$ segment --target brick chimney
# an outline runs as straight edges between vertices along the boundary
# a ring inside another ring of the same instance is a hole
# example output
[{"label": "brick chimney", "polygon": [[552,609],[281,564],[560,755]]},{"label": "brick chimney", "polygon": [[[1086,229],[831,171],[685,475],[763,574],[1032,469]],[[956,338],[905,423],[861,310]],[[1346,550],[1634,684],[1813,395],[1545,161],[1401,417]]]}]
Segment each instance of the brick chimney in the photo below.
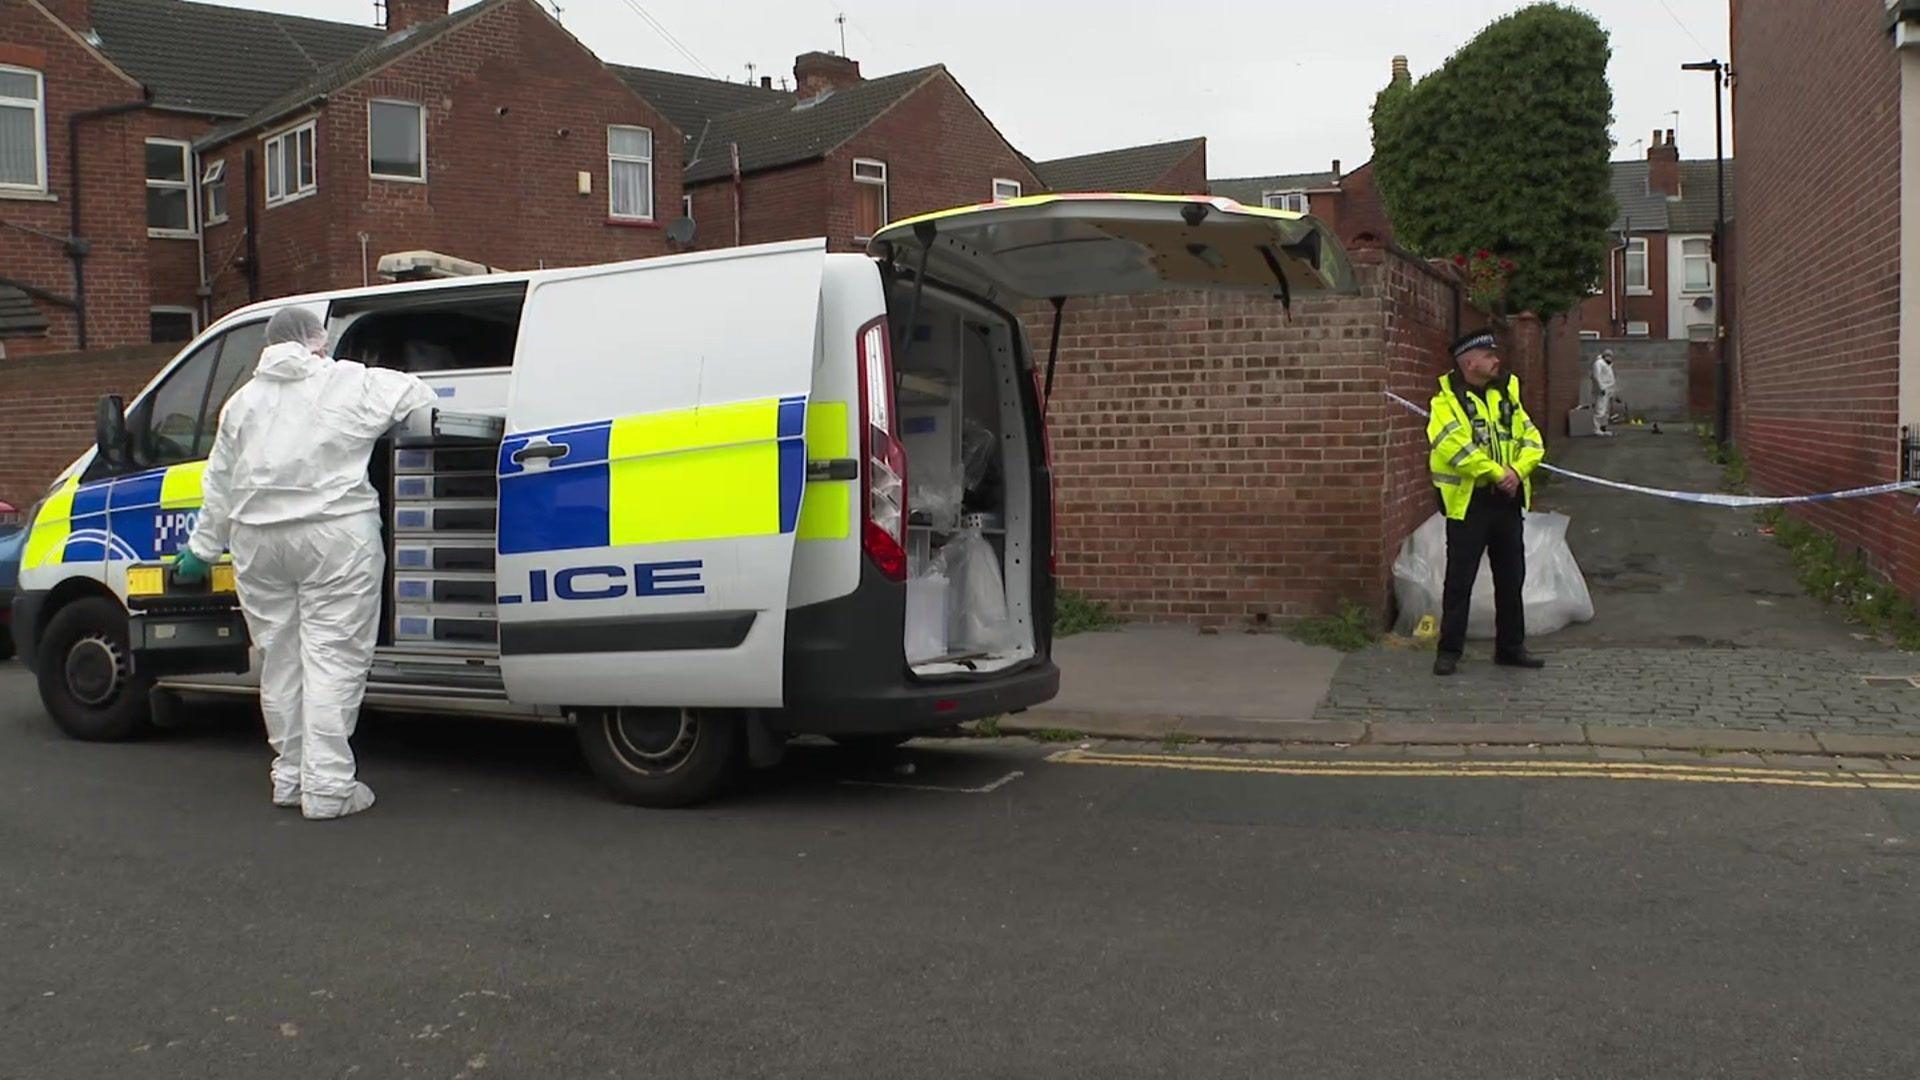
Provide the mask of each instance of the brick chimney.
[{"label": "brick chimney", "polygon": [[1648,170],[1647,187],[1649,194],[1662,194],[1672,197],[1680,196],[1680,178],[1679,159],[1674,130],[1668,129],[1664,134],[1658,129],[1654,129],[1647,152]]},{"label": "brick chimney", "polygon": [[83,34],[92,29],[91,10],[90,0],[41,0],[49,11],[72,29]]},{"label": "brick chimney", "polygon": [[862,81],[857,61],[830,53],[815,51],[799,55],[793,63],[797,94],[803,99],[814,97],[825,91],[839,89],[857,84]]},{"label": "brick chimney", "polygon": [[398,32],[446,16],[449,12],[449,0],[385,0],[386,18],[386,30],[390,33]]},{"label": "brick chimney", "polygon": [[1392,58],[1391,67],[1391,81],[1397,83],[1411,81],[1409,60],[1405,55],[1397,55]]}]

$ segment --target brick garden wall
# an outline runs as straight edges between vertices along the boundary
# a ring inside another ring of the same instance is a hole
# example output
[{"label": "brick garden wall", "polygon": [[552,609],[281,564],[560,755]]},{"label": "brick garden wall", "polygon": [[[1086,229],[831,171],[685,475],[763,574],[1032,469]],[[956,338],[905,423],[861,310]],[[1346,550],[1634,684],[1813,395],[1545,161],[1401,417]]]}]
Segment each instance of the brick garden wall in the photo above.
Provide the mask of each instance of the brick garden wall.
[{"label": "brick garden wall", "polygon": [[[1815,492],[1891,480],[1899,476],[1901,55],[1892,48],[1880,4],[1867,0],[1740,0],[1732,8],[1732,44],[1739,63],[1734,130],[1741,167],[1733,177],[1740,213],[1735,256],[1735,434],[1757,491],[1784,494]],[[1920,523],[1909,499],[1879,498],[1821,504],[1795,512],[1864,552],[1909,595],[1920,593]]]},{"label": "brick garden wall", "polygon": [[[1222,624],[1288,619],[1332,610],[1347,599],[1384,614],[1392,561],[1404,536],[1433,510],[1423,422],[1381,396],[1389,388],[1424,405],[1446,365],[1445,347],[1455,331],[1455,286],[1452,278],[1397,250],[1360,248],[1353,252],[1361,294],[1300,302],[1290,323],[1272,300],[1200,293],[1104,299],[1069,306],[1050,418],[1060,505],[1061,573],[1066,587],[1084,591],[1128,618]],[[1046,316],[1028,321],[1043,340]]]},{"label": "brick garden wall", "polygon": [[[0,392],[0,498],[22,509],[37,501],[55,475],[93,442],[93,420],[99,396],[116,392],[129,401],[176,351],[177,346],[135,346],[83,354],[53,354],[0,362],[0,377],[9,391]],[[35,391],[31,396],[11,389],[31,384]]]}]

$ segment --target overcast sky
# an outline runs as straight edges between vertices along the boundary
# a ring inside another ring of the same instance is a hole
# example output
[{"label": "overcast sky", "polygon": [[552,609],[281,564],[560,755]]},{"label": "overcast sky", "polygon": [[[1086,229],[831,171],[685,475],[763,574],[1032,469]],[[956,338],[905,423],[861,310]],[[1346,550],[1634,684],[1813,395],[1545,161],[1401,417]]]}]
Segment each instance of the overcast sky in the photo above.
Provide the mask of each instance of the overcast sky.
[{"label": "overcast sky", "polygon": [[[811,49],[841,50],[836,14],[846,14],[845,49],[868,76],[944,62],[1016,148],[1041,159],[1200,135],[1208,137],[1209,174],[1216,177],[1320,170],[1338,158],[1348,170],[1370,157],[1369,110],[1396,53],[1408,56],[1416,76],[1434,69],[1489,21],[1525,5],[1517,0],[1218,0],[1172,4],[1164,0],[967,0],[559,0],[562,22],[605,60],[744,81],[749,62],[763,75],[790,76],[793,56]],[[1677,127],[1683,157],[1713,156],[1713,79],[1677,69],[1684,61],[1727,57],[1726,0],[1591,0],[1585,5],[1611,34],[1615,159],[1641,157],[1653,128]],[[362,23],[373,21],[373,0],[223,0],[228,4]]]}]

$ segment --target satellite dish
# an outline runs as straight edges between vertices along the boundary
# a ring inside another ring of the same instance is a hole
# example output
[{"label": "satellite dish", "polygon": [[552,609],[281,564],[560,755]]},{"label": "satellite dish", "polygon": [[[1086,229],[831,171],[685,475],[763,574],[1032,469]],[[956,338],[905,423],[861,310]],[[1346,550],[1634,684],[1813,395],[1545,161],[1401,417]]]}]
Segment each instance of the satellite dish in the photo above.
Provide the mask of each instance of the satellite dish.
[{"label": "satellite dish", "polygon": [[696,225],[693,219],[685,215],[672,222],[665,231],[668,239],[677,245],[683,246],[690,246],[694,239],[696,231]]}]

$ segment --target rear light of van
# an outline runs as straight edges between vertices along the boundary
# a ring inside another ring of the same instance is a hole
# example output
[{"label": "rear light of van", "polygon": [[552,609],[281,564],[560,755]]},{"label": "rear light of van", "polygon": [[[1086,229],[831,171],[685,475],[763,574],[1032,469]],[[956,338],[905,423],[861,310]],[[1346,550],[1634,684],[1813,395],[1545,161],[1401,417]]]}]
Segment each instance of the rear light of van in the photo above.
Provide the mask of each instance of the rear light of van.
[{"label": "rear light of van", "polygon": [[907,465],[904,447],[898,439],[888,324],[883,315],[865,324],[857,333],[856,346],[860,358],[859,403],[861,418],[861,450],[865,465],[866,483],[863,498],[862,542],[868,558],[890,580],[905,581],[908,573],[905,545],[908,511],[905,484]]}]

